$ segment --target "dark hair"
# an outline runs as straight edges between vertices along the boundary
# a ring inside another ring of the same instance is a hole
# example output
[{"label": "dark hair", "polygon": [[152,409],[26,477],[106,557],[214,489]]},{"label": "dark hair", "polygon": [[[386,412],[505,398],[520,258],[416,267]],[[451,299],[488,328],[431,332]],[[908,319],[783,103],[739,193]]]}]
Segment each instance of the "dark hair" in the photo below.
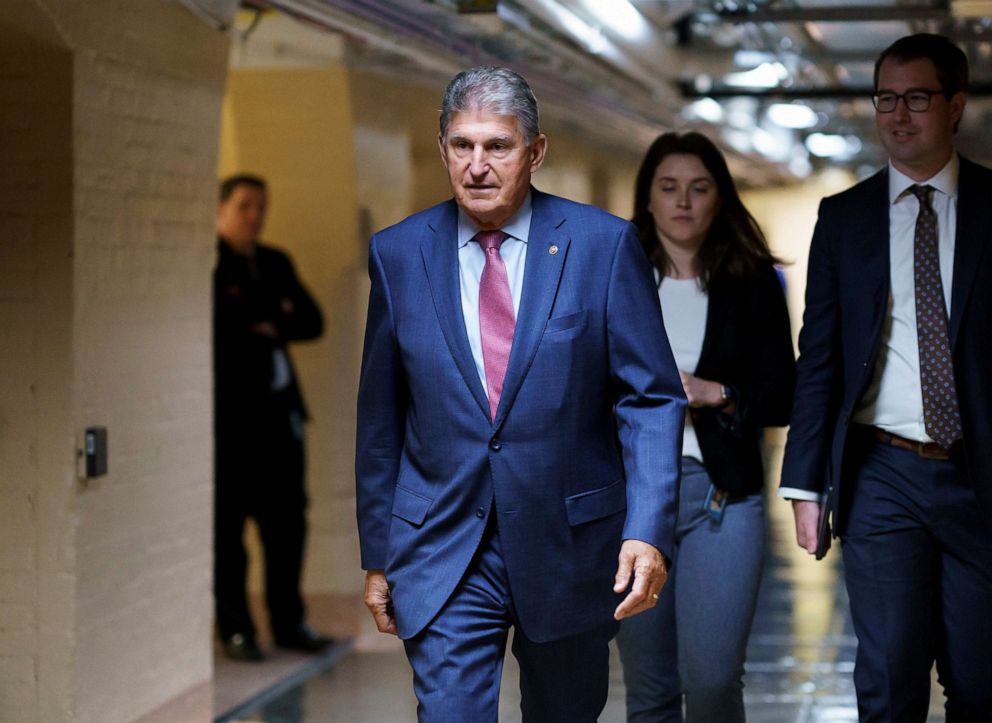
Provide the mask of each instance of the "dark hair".
[{"label": "dark hair", "polygon": [[949,99],[959,92],[966,92],[969,84],[969,69],[967,56],[959,47],[946,37],[936,34],[921,33],[902,37],[894,42],[879,55],[874,67],[874,87],[877,91],[880,69],[883,61],[890,58],[900,63],[905,63],[922,59],[930,60],[934,67],[944,96]]},{"label": "dark hair", "polygon": [[221,181],[219,188],[219,198],[220,202],[224,202],[228,200],[238,186],[245,185],[255,188],[264,192],[268,189],[266,182],[262,177],[251,174],[236,174]]},{"label": "dark hair", "polygon": [[503,67],[483,66],[460,72],[449,82],[443,97],[440,118],[440,137],[443,144],[447,139],[448,128],[454,114],[476,109],[490,111],[498,115],[513,116],[517,118],[519,129],[529,145],[540,133],[537,102],[530,87],[524,78],[512,70]]},{"label": "dark hair", "polygon": [[666,157],[674,154],[696,156],[715,180],[718,195],[719,207],[697,255],[703,288],[708,289],[712,283],[732,278],[744,279],[753,275],[761,262],[781,263],[770,251],[766,238],[755,220],[742,203],[724,158],[718,148],[705,136],[695,131],[683,134],[667,133],[659,136],[649,148],[642,162],[636,178],[633,222],[638,229],[644,250],[663,276],[669,271],[670,260],[657,234],[655,220],[649,208],[652,183],[657,168]]}]

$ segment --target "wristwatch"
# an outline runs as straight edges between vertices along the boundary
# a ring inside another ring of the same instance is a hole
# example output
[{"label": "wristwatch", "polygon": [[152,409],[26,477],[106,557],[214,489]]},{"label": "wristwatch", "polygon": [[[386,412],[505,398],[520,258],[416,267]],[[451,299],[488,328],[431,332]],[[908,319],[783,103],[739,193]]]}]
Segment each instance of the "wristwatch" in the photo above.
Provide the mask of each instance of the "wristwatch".
[{"label": "wristwatch", "polygon": [[735,393],[732,387],[728,385],[721,385],[721,395],[722,401],[721,408],[725,407],[735,400]]}]

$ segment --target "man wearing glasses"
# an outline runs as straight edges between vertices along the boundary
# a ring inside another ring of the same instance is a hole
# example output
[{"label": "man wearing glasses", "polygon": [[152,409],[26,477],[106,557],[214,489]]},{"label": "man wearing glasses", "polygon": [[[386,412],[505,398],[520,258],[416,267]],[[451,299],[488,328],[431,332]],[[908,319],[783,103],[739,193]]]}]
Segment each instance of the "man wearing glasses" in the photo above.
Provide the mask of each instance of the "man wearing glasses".
[{"label": "man wearing glasses", "polygon": [[947,721],[992,721],[992,411],[992,171],[957,155],[953,140],[966,103],[969,64],[963,52],[941,35],[920,34],[901,38],[883,52],[876,63],[874,104],[879,137],[889,156],[887,168],[845,192],[822,201],[811,247],[794,410],[783,465],[781,496],[792,500],[799,545],[813,554],[830,542],[820,517],[832,513],[834,533],[842,539],[845,575],[858,646],[855,675],[860,721],[926,721],[929,704],[930,674],[934,661],[945,692]]}]

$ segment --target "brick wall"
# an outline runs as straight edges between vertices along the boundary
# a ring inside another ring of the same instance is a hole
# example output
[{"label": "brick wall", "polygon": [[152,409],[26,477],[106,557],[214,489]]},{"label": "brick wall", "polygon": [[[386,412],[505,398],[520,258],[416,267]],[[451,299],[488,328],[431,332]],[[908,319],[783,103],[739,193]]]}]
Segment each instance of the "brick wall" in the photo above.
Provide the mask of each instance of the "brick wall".
[{"label": "brick wall", "polygon": [[211,677],[212,423],[210,276],[214,253],[215,174],[221,102],[227,61],[227,38],[203,25],[176,4],[131,2],[97,3],[73,18],[81,33],[75,67],[75,407],[77,426],[107,425],[110,439],[110,474],[80,493],[77,544],[78,721],[131,720]]},{"label": "brick wall", "polygon": [[[132,721],[209,682],[211,674],[211,538],[212,512],[210,302],[217,143],[229,41],[177,4],[134,0],[97,0],[85,3],[27,0],[5,10],[0,26],[0,175],[0,363],[0,721]],[[75,445],[88,425],[107,425],[110,438],[110,475],[84,483],[76,479]],[[208,695],[199,718],[210,718]]]}]

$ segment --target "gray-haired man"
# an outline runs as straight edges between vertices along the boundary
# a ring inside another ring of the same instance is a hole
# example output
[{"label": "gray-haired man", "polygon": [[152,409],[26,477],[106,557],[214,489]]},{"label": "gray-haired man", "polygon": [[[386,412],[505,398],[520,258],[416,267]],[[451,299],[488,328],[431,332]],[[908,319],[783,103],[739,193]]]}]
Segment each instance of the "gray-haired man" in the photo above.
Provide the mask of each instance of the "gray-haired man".
[{"label": "gray-haired man", "polygon": [[357,486],[362,563],[367,572],[366,601],[381,631],[400,635],[413,668],[420,721],[496,721],[500,678],[508,630],[515,627],[513,650],[521,669],[522,710],[525,721],[595,721],[606,702],[608,682],[608,643],[620,620],[654,605],[667,574],[663,555],[671,551],[685,398],[663,327],[651,272],[632,225],[599,210],[544,194],[529,186],[547,151],[533,95],[521,76],[502,68],[479,68],[456,75],[444,95],[439,145],[455,198],[374,235],[370,249],[371,291],[358,405]]}]

